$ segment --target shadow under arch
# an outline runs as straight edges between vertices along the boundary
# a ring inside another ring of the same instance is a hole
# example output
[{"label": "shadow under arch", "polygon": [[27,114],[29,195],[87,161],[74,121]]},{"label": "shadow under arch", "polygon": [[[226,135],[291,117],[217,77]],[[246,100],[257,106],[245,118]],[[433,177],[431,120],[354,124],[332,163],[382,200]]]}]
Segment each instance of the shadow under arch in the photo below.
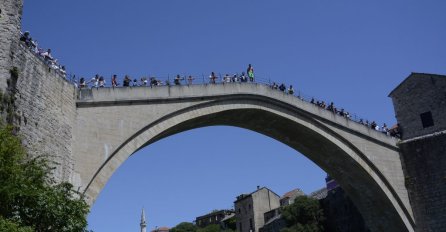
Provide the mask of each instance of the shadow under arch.
[{"label": "shadow under arch", "polygon": [[112,174],[129,156],[142,148],[168,136],[192,129],[209,126],[224,125],[238,127],[254,131],[263,134],[287,145],[304,155],[333,177],[349,195],[363,216],[369,228],[375,231],[413,231],[414,223],[409,213],[390,183],[379,170],[360,149],[343,137],[335,132],[306,112],[286,103],[260,96],[251,95],[249,96],[230,96],[185,108],[164,116],[144,127],[121,144],[110,156],[97,171],[84,190],[84,194],[97,196],[102,187],[98,183],[104,183],[110,178]]}]

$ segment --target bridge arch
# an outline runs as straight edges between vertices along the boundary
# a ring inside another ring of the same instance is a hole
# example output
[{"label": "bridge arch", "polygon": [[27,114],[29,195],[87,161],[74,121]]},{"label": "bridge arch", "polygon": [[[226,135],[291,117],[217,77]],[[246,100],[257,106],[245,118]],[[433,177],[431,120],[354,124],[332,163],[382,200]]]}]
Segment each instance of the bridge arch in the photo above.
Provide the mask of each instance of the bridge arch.
[{"label": "bridge arch", "polygon": [[[336,179],[352,199],[372,229],[378,231],[413,231],[413,222],[410,209],[404,195],[400,190],[401,183],[389,177],[394,170],[389,170],[392,166],[386,167],[378,166],[376,160],[383,156],[374,153],[385,153],[394,158],[398,151],[396,147],[390,143],[375,138],[369,134],[354,130],[335,121],[340,120],[345,124],[349,124],[348,120],[336,118],[332,115],[336,120],[329,120],[323,115],[318,115],[301,107],[295,107],[302,103],[295,104],[299,99],[288,99],[290,96],[265,96],[265,94],[251,93],[237,91],[237,93],[215,96],[196,96],[182,99],[173,97],[169,100],[173,103],[185,105],[160,113],[158,117],[149,123],[140,125],[137,130],[120,138],[119,143],[113,147],[112,152],[95,168],[84,188],[84,193],[94,200],[113,173],[129,156],[145,146],[171,135],[195,128],[217,125],[225,125],[239,127],[257,132],[277,140],[297,150],[311,160]],[[101,101],[99,97],[93,97],[93,100],[79,101],[78,110],[80,114],[85,109],[97,108],[101,110],[107,109],[112,111],[121,104],[127,107],[153,107],[170,103],[168,99],[158,99],[159,103],[133,99],[124,99],[120,101]],[[119,95],[121,90],[103,90],[112,92],[115,97]],[[394,162],[389,159],[382,162]]]}]

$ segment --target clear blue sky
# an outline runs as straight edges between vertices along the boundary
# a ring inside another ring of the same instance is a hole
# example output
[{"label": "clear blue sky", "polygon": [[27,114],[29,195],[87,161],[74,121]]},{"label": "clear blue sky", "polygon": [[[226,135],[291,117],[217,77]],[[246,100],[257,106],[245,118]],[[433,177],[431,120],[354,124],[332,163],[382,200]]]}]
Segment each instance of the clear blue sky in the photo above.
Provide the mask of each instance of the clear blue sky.
[{"label": "clear blue sky", "polygon": [[[253,64],[257,75],[293,85],[304,94],[328,101],[368,119],[395,124],[393,108],[387,94],[412,72],[446,74],[446,2],[442,0],[354,1],[297,1],[293,0],[271,1],[237,1],[181,0],[159,1],[137,0],[128,1],[112,0],[84,0],[70,1],[42,0],[36,1],[26,0],[22,26],[45,48],[52,48],[53,54],[71,73],[90,78],[97,73],[109,78],[111,74],[128,74],[136,78],[150,74],[160,76],[187,74],[231,73],[244,71],[248,63]],[[159,226],[173,226],[182,221],[192,221],[195,217],[215,209],[232,207],[233,201],[238,194],[253,191],[257,185],[266,186],[280,194],[297,187],[308,193],[324,186],[324,172],[302,155],[282,144],[267,137],[243,129],[228,127],[210,127],[182,133],[165,139],[145,148],[129,158],[113,176],[93,206],[88,219],[91,229],[97,232],[139,231],[139,216],[141,207],[145,206],[149,229]]]}]

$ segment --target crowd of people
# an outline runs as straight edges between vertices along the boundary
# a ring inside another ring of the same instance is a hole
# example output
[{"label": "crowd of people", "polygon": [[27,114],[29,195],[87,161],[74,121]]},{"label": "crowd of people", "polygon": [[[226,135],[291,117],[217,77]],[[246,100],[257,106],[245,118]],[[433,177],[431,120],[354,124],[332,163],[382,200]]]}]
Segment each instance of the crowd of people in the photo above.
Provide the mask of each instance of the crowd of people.
[{"label": "crowd of people", "polygon": [[[385,122],[381,127],[374,121],[370,122],[367,119],[364,123],[364,119],[359,119],[358,123],[375,130],[383,133],[390,136],[397,137],[401,137],[401,132],[399,128],[398,124],[390,128],[389,129]],[[353,120],[349,112],[345,111],[343,108],[339,109],[335,106],[333,102],[328,105],[323,101],[318,101],[311,97],[310,103],[315,105],[321,108],[329,111],[333,113],[341,116],[350,120]],[[294,95],[294,90],[292,84],[287,88],[285,84],[278,84],[274,82],[271,84],[271,88],[289,94]],[[306,100],[299,94],[297,97],[303,100]]]},{"label": "crowd of people", "polygon": [[[388,127],[385,122],[381,127],[374,121],[370,122],[366,119],[365,123],[363,119],[359,119],[358,123],[375,130],[394,137],[400,137],[401,131],[400,133],[398,125],[393,126],[392,128],[388,128]],[[336,108],[333,102],[332,102],[327,106],[325,102],[326,101],[316,101],[313,97],[310,102],[311,103],[319,107],[332,112],[336,114],[351,120],[352,119],[350,113],[346,111],[342,108],[340,109]]]},{"label": "crowd of people", "polygon": [[[243,71],[240,75],[238,74],[231,75],[227,74],[222,77],[217,76],[214,71],[210,73],[209,80],[210,84],[224,83],[239,82],[255,82],[254,74],[254,70],[251,64],[249,64],[247,70],[248,76]],[[163,81],[155,77],[142,77],[137,79],[133,78],[126,74],[122,80],[122,87],[139,86],[150,86],[150,87],[166,85],[171,85],[169,78]],[[83,77],[79,78],[79,84],[75,81],[75,85],[79,88],[99,88],[106,87],[106,82],[104,77],[98,74],[89,80]],[[191,75],[187,76],[188,77],[177,74],[173,80],[173,85],[180,85],[185,84],[190,85],[194,84],[195,77]],[[117,87],[121,85],[118,82],[118,78],[115,73],[111,78],[111,87]]]},{"label": "crowd of people", "polygon": [[[365,126],[393,137],[400,137],[401,133],[397,124],[389,129],[385,122],[381,127],[374,121],[369,122],[368,120],[358,119],[353,119],[349,112],[342,108],[337,108],[333,101],[328,104],[324,101],[318,101],[313,98],[306,100],[299,94],[297,97],[303,100],[309,101],[310,103],[350,120],[353,120]],[[215,84],[222,83],[220,84],[240,82],[240,83],[247,82],[255,82],[254,74],[252,65],[249,65],[247,70],[248,76],[243,71],[240,75],[236,74],[231,75],[227,74],[221,77],[217,76],[213,71],[209,76],[209,84]],[[152,87],[165,85],[167,86],[171,85],[169,79],[163,81],[153,77],[148,78],[146,77],[142,77],[138,79],[132,79],[129,75],[125,75],[122,81],[122,87],[141,86],[148,86]],[[89,87],[94,88],[99,88],[106,87],[104,77],[97,74],[90,80],[86,80],[85,78],[81,78],[79,88],[85,88]],[[173,85],[180,85],[185,84],[190,85],[194,84],[195,77],[191,75],[186,76],[176,75],[173,79]],[[293,85],[286,86],[284,83],[280,84],[280,85],[274,82],[271,84],[268,83],[271,88],[282,92],[285,94],[295,95]],[[118,87],[119,85],[117,75],[112,75],[111,82],[111,87]]]},{"label": "crowd of people", "polygon": [[65,66],[59,64],[56,59],[52,56],[52,52],[51,49],[44,49],[39,47],[37,42],[38,41],[33,39],[28,31],[23,32],[25,33],[21,33],[20,37],[20,41],[24,43],[29,49],[46,63],[49,67],[50,68],[62,74],[65,79],[66,77],[66,71]]},{"label": "crowd of people", "polygon": [[[47,63],[49,67],[61,73],[66,79],[66,72],[65,67],[57,63],[57,59],[54,58],[51,53],[51,49],[45,50],[39,47],[36,40],[33,40],[28,31],[21,34],[20,40],[32,51]],[[254,69],[250,63],[245,72],[241,72],[241,74],[234,74],[232,75],[226,74],[222,77],[216,75],[215,72],[211,72],[209,79],[210,84],[238,82],[242,83],[247,82],[255,82]],[[148,86],[152,87],[165,85],[170,86],[170,79],[163,81],[154,77],[142,77],[138,79],[132,79],[129,75],[125,75],[122,81],[122,87],[139,86]],[[369,122],[368,120],[359,119],[357,122],[365,126],[388,135],[396,137],[400,137],[401,133],[398,124],[390,128],[384,123],[381,127],[374,121]],[[79,85],[75,80],[73,82],[77,88],[101,88],[106,87],[106,81],[104,77],[98,74],[89,80],[83,77],[79,78]],[[312,104],[346,118],[352,120],[350,113],[341,108],[339,110],[332,101],[328,106],[324,101],[317,101],[313,98],[309,101]],[[176,76],[173,80],[173,85],[181,85],[183,83],[191,86],[196,78],[191,75],[185,76],[176,75]],[[280,91],[286,94],[294,95],[295,91],[292,85],[287,86],[283,83],[280,85],[274,82],[270,86],[272,89]],[[115,88],[119,86],[117,75],[112,75],[111,80],[111,87]],[[299,99],[305,100],[299,93]]]}]

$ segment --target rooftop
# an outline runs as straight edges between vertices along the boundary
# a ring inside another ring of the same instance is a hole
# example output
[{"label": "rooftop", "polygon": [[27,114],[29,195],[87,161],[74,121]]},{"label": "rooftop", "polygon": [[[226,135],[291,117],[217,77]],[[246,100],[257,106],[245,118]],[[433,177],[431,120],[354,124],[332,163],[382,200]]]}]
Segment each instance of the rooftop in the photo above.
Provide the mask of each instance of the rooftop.
[{"label": "rooftop", "polygon": [[433,74],[427,73],[420,73],[412,72],[409,76],[404,79],[400,84],[389,93],[388,97],[392,97],[393,93],[402,86],[410,79],[415,78],[427,78],[425,77],[434,78],[446,78],[446,76],[444,75]]},{"label": "rooftop", "polygon": [[311,197],[319,200],[325,198],[327,195],[327,188],[324,187],[324,188],[317,190],[309,194],[309,197]]},{"label": "rooftop", "polygon": [[249,197],[253,194],[264,189],[265,189],[271,192],[276,195],[276,196],[280,198],[280,196],[273,191],[266,187],[261,187],[261,189],[258,185],[257,188],[258,189],[253,192],[248,194],[242,194],[238,196],[237,197],[235,202],[234,200],[234,203],[238,202]]},{"label": "rooftop", "polygon": [[290,198],[297,194],[302,195],[304,195],[304,193],[301,189],[297,188],[295,189],[294,189],[284,194],[281,199],[288,198]]}]

